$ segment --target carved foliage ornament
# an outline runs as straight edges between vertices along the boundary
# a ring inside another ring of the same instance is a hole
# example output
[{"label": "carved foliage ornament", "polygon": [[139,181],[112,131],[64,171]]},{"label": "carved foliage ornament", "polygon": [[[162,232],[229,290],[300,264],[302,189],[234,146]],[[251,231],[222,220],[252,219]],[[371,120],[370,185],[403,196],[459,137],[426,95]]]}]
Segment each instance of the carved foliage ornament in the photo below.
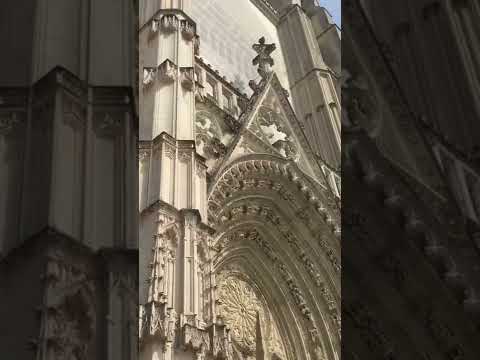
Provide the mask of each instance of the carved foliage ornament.
[{"label": "carved foliage ornament", "polygon": [[[314,190],[310,188],[303,179],[299,177],[295,169],[289,163],[283,164],[276,161],[264,160],[252,160],[236,164],[223,174],[209,197],[209,216],[213,218],[217,218],[221,209],[220,205],[224,202],[229,192],[222,189],[232,189],[232,185],[227,182],[231,176],[239,181],[243,179],[249,179],[255,183],[254,177],[261,174],[278,178],[279,176],[288,179],[288,182],[292,182],[301,187],[305,199],[312,204],[319,213],[327,216],[327,213],[331,213],[330,217],[339,223],[339,216],[338,211],[335,207],[335,200],[332,193],[323,190],[324,197],[321,202],[314,194]],[[279,191],[283,188],[276,185],[272,185],[272,190]],[[331,205],[328,210],[324,207],[324,203]],[[285,200],[292,201],[292,199],[283,197]],[[248,183],[244,180],[244,184]]]},{"label": "carved foliage ornament", "polygon": [[183,88],[189,91],[192,91],[195,83],[194,67],[182,67],[181,66],[180,71],[181,84]]},{"label": "carved foliage ornament", "polygon": [[195,37],[196,33],[195,25],[188,20],[185,19],[180,21],[180,27],[182,35],[186,40],[191,40]]},{"label": "carved foliage ornament", "polygon": [[176,80],[177,76],[177,66],[175,63],[168,59],[166,59],[163,63],[158,66],[158,78],[160,81],[167,82],[172,82]]},{"label": "carved foliage ornament", "polygon": [[44,307],[45,311],[42,312],[42,330],[39,352],[47,353],[47,358],[52,360],[63,359],[88,360],[92,355],[92,342],[94,338],[96,321],[94,305],[94,288],[93,281],[89,279],[86,270],[83,266],[73,264],[65,259],[65,254],[60,251],[55,251],[49,258],[45,275],[46,291]]},{"label": "carved foliage ornament", "polygon": [[273,148],[274,148],[285,158],[297,161],[299,156],[297,147],[293,136],[287,125],[285,120],[282,115],[280,109],[273,109],[269,107],[263,106],[259,110],[256,121],[262,132],[262,134],[258,134],[267,140]]},{"label": "carved foliage ornament", "polygon": [[161,17],[160,24],[162,29],[167,32],[173,32],[177,30],[179,26],[179,21],[176,15],[172,14],[167,14]]},{"label": "carved foliage ornament", "polygon": [[139,335],[141,340],[142,340],[149,336],[158,336],[167,342],[174,342],[177,319],[176,313],[174,309],[168,308],[166,303],[150,302],[144,306],[140,306],[139,311]]}]

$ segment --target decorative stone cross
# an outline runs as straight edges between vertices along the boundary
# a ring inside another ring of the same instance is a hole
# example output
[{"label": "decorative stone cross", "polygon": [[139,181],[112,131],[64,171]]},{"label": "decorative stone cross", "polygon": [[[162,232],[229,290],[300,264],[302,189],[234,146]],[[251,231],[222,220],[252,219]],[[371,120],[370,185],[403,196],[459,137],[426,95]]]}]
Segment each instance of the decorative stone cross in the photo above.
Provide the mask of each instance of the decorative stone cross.
[{"label": "decorative stone cross", "polygon": [[254,44],[252,47],[254,51],[258,54],[252,61],[253,65],[258,65],[258,72],[263,79],[266,79],[271,72],[270,67],[274,65],[274,61],[270,54],[276,49],[276,45],[274,43],[270,44],[265,44],[265,38],[261,37],[258,44]]}]

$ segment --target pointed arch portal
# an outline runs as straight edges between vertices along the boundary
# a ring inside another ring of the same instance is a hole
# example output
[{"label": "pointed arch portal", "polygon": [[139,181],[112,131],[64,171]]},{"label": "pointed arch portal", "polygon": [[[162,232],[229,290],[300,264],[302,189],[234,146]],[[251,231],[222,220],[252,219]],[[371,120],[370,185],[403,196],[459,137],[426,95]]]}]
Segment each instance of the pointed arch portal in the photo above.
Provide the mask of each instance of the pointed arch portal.
[{"label": "pointed arch portal", "polygon": [[208,199],[208,218],[217,230],[213,243],[214,252],[213,265],[216,280],[217,294],[215,311],[216,321],[224,321],[230,329],[235,355],[240,359],[257,359],[260,353],[264,359],[340,359],[340,272],[337,212],[332,207],[332,201],[327,189],[304,174],[293,161],[272,155],[252,154],[237,159],[223,169],[210,188]]}]

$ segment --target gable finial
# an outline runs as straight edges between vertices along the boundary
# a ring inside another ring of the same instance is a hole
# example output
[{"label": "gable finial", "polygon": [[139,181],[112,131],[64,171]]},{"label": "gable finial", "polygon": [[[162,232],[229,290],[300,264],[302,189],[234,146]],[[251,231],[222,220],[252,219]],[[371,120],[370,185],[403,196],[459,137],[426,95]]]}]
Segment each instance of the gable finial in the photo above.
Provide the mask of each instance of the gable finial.
[{"label": "gable finial", "polygon": [[276,49],[276,45],[274,43],[270,44],[265,44],[265,37],[261,37],[257,43],[252,46],[253,49],[258,55],[253,59],[252,64],[254,65],[258,65],[258,72],[262,79],[266,79],[272,71],[271,68],[274,64],[274,59],[269,55]]}]

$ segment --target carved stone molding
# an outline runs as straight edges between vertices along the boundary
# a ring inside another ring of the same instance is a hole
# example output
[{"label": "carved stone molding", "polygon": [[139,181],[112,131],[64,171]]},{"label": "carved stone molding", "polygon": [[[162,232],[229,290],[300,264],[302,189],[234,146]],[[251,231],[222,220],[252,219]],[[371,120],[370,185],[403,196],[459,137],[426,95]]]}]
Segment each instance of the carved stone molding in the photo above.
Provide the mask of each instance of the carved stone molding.
[{"label": "carved stone molding", "polygon": [[[277,179],[284,178],[289,183],[293,183],[299,187],[302,194],[299,199],[303,198],[308,202],[312,204],[319,213],[324,214],[328,211],[331,215],[339,224],[339,212],[337,208],[337,203],[333,195],[325,190],[320,193],[311,186],[308,180],[304,179],[300,171],[295,170],[290,163],[282,163],[277,160],[262,160],[250,160],[235,164],[226,170],[217,181],[209,196],[209,211],[213,218],[217,217],[220,208],[219,204],[225,199],[225,194],[230,193],[226,189],[230,187],[229,178],[233,177],[239,180],[246,179],[253,179],[260,175],[267,175]],[[325,208],[324,204],[328,206],[328,210]]]},{"label": "carved stone molding", "polygon": [[83,128],[86,123],[86,113],[87,113],[85,104],[81,103],[81,102],[74,98],[69,96],[65,96],[63,105],[64,117],[64,121],[68,124],[74,128]]},{"label": "carved stone molding", "polygon": [[185,19],[180,21],[180,27],[182,35],[186,40],[191,41],[196,35],[196,27],[194,23],[187,19]]},{"label": "carved stone molding", "polygon": [[177,69],[178,69],[177,65],[167,58],[163,63],[158,66],[157,75],[159,81],[169,83],[175,81],[177,78]]},{"label": "carved stone molding", "polygon": [[166,142],[164,142],[163,145],[164,152],[166,157],[167,157],[170,159],[174,159],[176,154],[176,147]]},{"label": "carved stone molding", "polygon": [[150,158],[151,149],[140,149],[139,152],[139,162],[144,162]]},{"label": "carved stone molding", "polygon": [[150,28],[150,36],[151,36],[155,34],[159,31],[160,25],[160,20],[158,19],[154,19],[151,21]]},{"label": "carved stone molding", "polygon": [[181,67],[180,70],[180,81],[183,88],[189,91],[192,91],[194,87],[195,81],[194,68],[192,67]]},{"label": "carved stone molding", "polygon": [[196,175],[200,178],[206,178],[207,169],[206,165],[202,163],[197,160],[196,163]]},{"label": "carved stone molding", "polygon": [[143,70],[143,81],[142,81],[145,88],[150,87],[155,81],[157,74],[157,68],[153,67],[144,67]]},{"label": "carved stone molding", "polygon": [[188,163],[191,162],[192,158],[192,152],[188,150],[179,150],[178,154],[178,158],[180,162],[184,163]]},{"label": "carved stone molding", "polygon": [[117,136],[122,134],[123,126],[123,119],[124,113],[118,112],[113,113],[107,112],[102,113],[98,113],[94,115],[95,123],[95,129],[100,135],[105,136]]},{"label": "carved stone molding", "polygon": [[181,343],[185,348],[189,348],[200,354],[204,356],[206,352],[210,351],[210,345],[211,343],[209,334],[206,330],[200,329],[187,323],[183,327],[181,333]]},{"label": "carved stone molding", "polygon": [[296,305],[310,328],[316,330],[316,326],[312,317],[312,313],[306,301],[304,294],[297,284],[287,267],[280,259],[276,252],[268,241],[266,241],[256,229],[254,229],[249,231],[240,233],[238,235],[240,240],[255,242],[272,263],[284,281]]},{"label": "carved stone molding", "polygon": [[25,121],[27,112],[27,107],[29,95],[28,96],[27,88],[15,88],[13,89],[0,89],[0,137],[9,135],[26,122]]},{"label": "carved stone molding", "polygon": [[163,343],[174,343],[178,317],[174,309],[168,308],[166,303],[161,303],[153,301],[146,304],[147,305],[140,306],[139,312],[139,328],[140,346],[142,346],[153,337],[160,338]]},{"label": "carved stone molding", "polygon": [[94,353],[93,343],[96,329],[95,296],[95,286],[88,273],[86,266],[80,263],[76,264],[71,263],[64,252],[58,249],[52,249],[49,256],[44,277],[45,285],[45,301],[41,309],[42,332],[39,339],[36,343],[38,354],[46,354],[48,359],[61,359],[68,358],[86,360],[92,357]]},{"label": "carved stone molding", "polygon": [[232,352],[231,345],[230,330],[228,330],[226,325],[220,324],[212,324],[208,329],[210,337],[210,352],[214,358],[219,359],[230,359]]},{"label": "carved stone molding", "polygon": [[160,26],[162,30],[168,33],[174,32],[178,30],[179,26],[179,21],[178,17],[174,14],[166,14],[161,17],[160,22]]},{"label": "carved stone molding", "polygon": [[[285,237],[286,241],[290,246],[316,285],[320,287],[325,285],[321,279],[320,271],[305,251],[299,240],[291,230],[290,226],[284,219],[277,215],[273,209],[266,205],[256,204],[248,204],[231,208],[221,212],[220,217],[221,222],[224,226],[233,221],[237,222],[243,218],[256,217],[261,217],[263,223],[270,223]],[[329,243],[330,241],[326,239],[326,234],[320,232],[319,240],[319,244],[329,262],[330,262],[334,272],[339,273],[341,270],[340,260],[335,254],[333,247]],[[312,233],[316,234],[320,230],[312,229]],[[332,298],[326,300],[327,304]]]},{"label": "carved stone molding", "polygon": [[262,132],[262,137],[265,137],[272,147],[282,154],[285,158],[297,161],[298,159],[298,150],[291,132],[286,125],[286,119],[283,119],[281,115],[278,114],[268,107],[262,107],[259,109],[256,121]]}]

